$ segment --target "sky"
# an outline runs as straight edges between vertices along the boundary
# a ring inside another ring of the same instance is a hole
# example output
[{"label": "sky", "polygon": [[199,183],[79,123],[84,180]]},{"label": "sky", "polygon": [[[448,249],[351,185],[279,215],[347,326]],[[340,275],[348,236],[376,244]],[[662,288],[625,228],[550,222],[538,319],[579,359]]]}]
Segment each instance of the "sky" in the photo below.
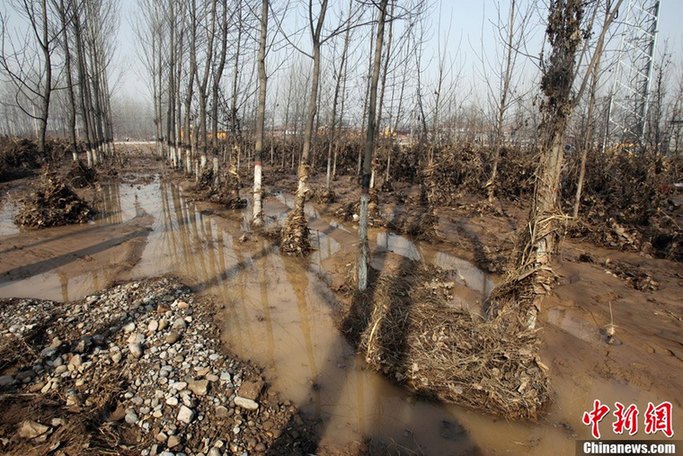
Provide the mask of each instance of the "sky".
[{"label": "sky", "polygon": [[[460,73],[465,82],[475,87],[475,93],[482,72],[481,51],[482,46],[489,50],[495,48],[496,37],[491,23],[496,21],[498,2],[504,16],[509,5],[508,1],[484,0],[432,0],[428,13],[427,42],[425,46],[426,78],[435,73],[438,60],[437,54],[439,46],[447,48],[448,56],[447,61],[451,61],[451,71]],[[131,23],[138,11],[137,0],[121,0],[121,18],[116,59],[119,85],[126,96],[135,99],[149,99],[149,90],[145,80],[145,75],[141,73],[135,40],[135,35]],[[683,70],[680,65],[683,54],[683,28],[679,26],[683,18],[683,0],[661,0],[659,30],[657,45],[660,52],[664,49],[664,42],[672,55],[678,71]],[[536,55],[540,52],[541,42],[539,38],[543,33],[543,26],[540,18],[545,12],[541,5],[536,20],[536,26],[530,34],[535,34],[529,45],[528,53]],[[331,0],[338,3],[347,3],[339,0]],[[443,46],[443,42],[448,42],[448,46]]]}]

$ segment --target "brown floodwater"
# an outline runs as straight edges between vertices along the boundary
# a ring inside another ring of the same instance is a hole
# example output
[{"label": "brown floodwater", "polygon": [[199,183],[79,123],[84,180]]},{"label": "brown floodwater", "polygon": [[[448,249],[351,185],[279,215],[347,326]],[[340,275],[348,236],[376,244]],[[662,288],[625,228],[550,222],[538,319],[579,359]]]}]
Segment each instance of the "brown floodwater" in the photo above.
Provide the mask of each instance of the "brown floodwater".
[{"label": "brown floodwater", "polygon": [[[210,295],[223,306],[224,338],[233,353],[264,366],[269,382],[307,415],[320,420],[322,444],[338,447],[368,437],[391,447],[397,453],[442,455],[475,454],[526,455],[573,454],[576,437],[587,438],[585,429],[576,428],[583,410],[593,399],[641,401],[657,399],[632,385],[602,379],[576,377],[553,380],[557,397],[548,415],[539,423],[511,423],[459,407],[418,399],[368,368],[334,326],[333,315],[335,298],[326,281],[326,273],[334,264],[336,258],[355,249],[356,228],[325,219],[312,208],[307,209],[315,251],[306,259],[281,256],[270,241],[255,236],[243,239],[248,215],[207,204],[189,202],[178,187],[156,179],[148,185],[104,184],[100,192],[98,220],[86,225],[56,228],[28,234],[19,232],[11,222],[15,210],[9,202],[0,207],[0,297],[35,297],[65,301],[79,299],[117,280],[169,274],[178,275],[199,292]],[[495,285],[493,279],[465,260],[384,230],[371,230],[374,263],[389,253],[432,263],[454,271],[457,284],[452,303],[476,310]],[[600,344],[596,330],[574,317],[572,313],[558,308],[549,312],[552,357],[579,350],[577,343]],[[282,219],[292,202],[292,196],[280,193],[266,199],[265,212],[271,224]]]}]

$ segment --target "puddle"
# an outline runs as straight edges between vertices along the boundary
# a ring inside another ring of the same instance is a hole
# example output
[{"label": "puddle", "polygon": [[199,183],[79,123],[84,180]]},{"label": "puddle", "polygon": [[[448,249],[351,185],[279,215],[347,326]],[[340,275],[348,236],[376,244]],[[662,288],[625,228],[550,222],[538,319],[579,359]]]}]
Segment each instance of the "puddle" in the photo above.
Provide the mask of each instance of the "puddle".
[{"label": "puddle", "polygon": [[0,236],[7,236],[19,233],[19,230],[17,226],[14,222],[15,217],[18,209],[16,205],[16,201],[9,194],[4,196],[0,203]]},{"label": "puddle", "polygon": [[[306,414],[320,420],[323,444],[342,446],[366,436],[391,446],[397,454],[455,454],[472,453],[521,455],[572,454],[575,441],[551,422],[568,419],[564,410],[556,411],[552,419],[539,424],[509,423],[454,406],[417,399],[369,369],[335,328],[331,304],[333,296],[319,275],[324,261],[355,247],[355,228],[322,219],[316,211],[310,213],[313,244],[317,249],[309,259],[281,257],[269,241],[255,237],[242,243],[244,219],[234,212],[227,218],[210,215],[222,211],[204,204],[187,202],[177,187],[157,181],[137,187],[116,184],[104,185],[99,204],[100,217],[90,225],[47,230],[27,241],[26,248],[47,248],[53,238],[63,237],[74,245],[106,245],[107,230],[125,228],[134,234],[148,228],[139,249],[120,252],[106,249],[73,259],[65,252],[56,257],[65,259],[55,268],[46,268],[45,272],[0,283],[0,296],[33,296],[61,300],[78,299],[112,281],[173,273],[201,292],[213,296],[223,307],[225,338],[234,353],[264,366],[270,382]],[[458,297],[464,303],[484,300],[495,284],[472,264],[394,234],[372,229],[375,253],[392,252],[413,259],[427,261],[455,272],[461,285]],[[281,220],[292,200],[282,193],[266,200],[264,207],[268,220]],[[111,262],[124,256],[123,268],[98,270],[99,254]],[[10,209],[2,206],[2,221]],[[48,248],[44,255],[58,255]],[[13,233],[3,231],[4,238]]]}]

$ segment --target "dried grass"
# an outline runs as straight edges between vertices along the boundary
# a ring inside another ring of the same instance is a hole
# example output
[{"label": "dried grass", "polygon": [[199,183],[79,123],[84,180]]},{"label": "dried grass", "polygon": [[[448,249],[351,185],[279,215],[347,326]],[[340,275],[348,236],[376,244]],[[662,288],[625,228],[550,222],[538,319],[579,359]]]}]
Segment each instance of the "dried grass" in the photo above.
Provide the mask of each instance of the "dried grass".
[{"label": "dried grass", "polygon": [[[445,272],[435,267],[407,261],[396,274],[377,276],[370,291],[354,296],[351,308],[346,310],[343,329],[364,355],[371,366],[419,394],[458,404],[508,419],[536,420],[550,399],[549,382],[538,354],[538,339],[535,331],[519,330],[519,325],[511,324],[511,315],[503,312],[488,320],[449,303],[446,290],[450,285]],[[518,293],[506,294],[511,297],[521,298]]]}]

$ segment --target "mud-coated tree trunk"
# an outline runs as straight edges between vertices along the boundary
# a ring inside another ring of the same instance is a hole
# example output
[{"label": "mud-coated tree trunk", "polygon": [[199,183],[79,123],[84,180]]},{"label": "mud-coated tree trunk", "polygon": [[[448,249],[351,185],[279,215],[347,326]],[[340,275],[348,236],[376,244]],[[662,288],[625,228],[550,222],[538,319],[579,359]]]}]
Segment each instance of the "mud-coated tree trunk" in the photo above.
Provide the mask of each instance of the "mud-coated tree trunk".
[{"label": "mud-coated tree trunk", "polygon": [[[520,329],[531,329],[535,327],[541,299],[548,291],[554,278],[550,263],[557,241],[563,215],[558,205],[558,196],[566,127],[574,105],[572,94],[577,50],[582,38],[581,23],[584,7],[584,0],[551,0],[547,30],[547,37],[552,49],[542,77],[541,87],[545,96],[540,108],[542,119],[539,129],[539,164],[537,168],[533,200],[527,227],[523,230],[518,243],[521,247],[516,260],[516,269],[507,282],[517,284],[513,287],[503,285],[491,296],[489,310],[494,314],[499,314],[513,307],[515,311],[509,315],[515,315],[513,324],[520,325]],[[506,296],[506,291],[514,288],[523,288],[524,292]]]},{"label": "mud-coated tree trunk", "polygon": [[358,282],[358,289],[362,291],[366,290],[368,281],[369,246],[368,241],[368,212],[370,183],[372,159],[375,145],[376,129],[377,88],[379,79],[382,55],[383,38],[388,0],[381,0],[379,4],[379,15],[375,43],[374,58],[372,66],[372,74],[370,82],[367,131],[361,185],[359,232]]},{"label": "mud-coated tree trunk", "polygon": [[[313,67],[310,90],[308,96],[306,118],[301,158],[298,170],[298,184],[293,208],[290,212],[283,227],[281,245],[281,250],[287,254],[302,254],[310,251],[310,245],[308,237],[308,227],[304,212],[305,202],[310,191],[308,183],[310,176],[310,159],[314,125],[317,108],[318,92],[320,76],[320,60],[321,36],[328,4],[328,0],[323,0],[320,9],[315,28],[311,30]],[[309,17],[310,23],[313,24],[313,18]],[[308,14],[312,14],[311,7]]]},{"label": "mud-coated tree trunk", "polygon": [[259,42],[258,65],[258,79],[259,83],[258,102],[256,117],[256,132],[254,158],[254,176],[253,199],[253,215],[252,224],[257,227],[262,226],[263,222],[262,197],[262,162],[265,120],[266,96],[266,69],[265,64],[267,33],[268,9],[268,0],[262,0],[260,37]]}]

